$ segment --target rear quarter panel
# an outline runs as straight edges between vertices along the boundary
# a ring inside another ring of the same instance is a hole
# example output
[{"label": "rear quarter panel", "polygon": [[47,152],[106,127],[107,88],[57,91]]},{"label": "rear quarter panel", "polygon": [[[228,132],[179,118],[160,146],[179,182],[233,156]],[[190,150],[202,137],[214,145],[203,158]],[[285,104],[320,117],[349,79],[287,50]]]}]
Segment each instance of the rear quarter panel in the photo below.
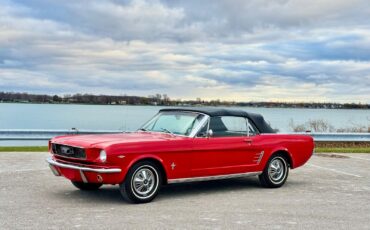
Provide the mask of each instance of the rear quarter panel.
[{"label": "rear quarter panel", "polygon": [[284,151],[288,153],[290,157],[291,161],[291,169],[296,168],[303,165],[309,160],[312,155],[314,148],[314,142],[312,137],[307,135],[283,134],[262,134],[255,137],[254,143],[257,145],[262,145],[265,153],[260,165],[261,166],[260,170],[262,170],[271,156],[279,151]]}]

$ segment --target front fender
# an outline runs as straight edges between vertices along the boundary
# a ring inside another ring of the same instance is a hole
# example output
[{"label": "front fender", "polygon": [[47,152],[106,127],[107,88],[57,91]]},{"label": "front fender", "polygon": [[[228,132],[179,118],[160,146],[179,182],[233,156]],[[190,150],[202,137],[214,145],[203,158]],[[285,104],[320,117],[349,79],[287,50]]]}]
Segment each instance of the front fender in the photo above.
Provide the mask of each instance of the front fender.
[{"label": "front fender", "polygon": [[125,169],[123,169],[124,173],[124,178],[125,180],[128,171],[133,165],[140,161],[145,160],[153,160],[160,164],[164,170],[165,174],[168,175],[168,168],[166,168],[164,163],[163,159],[162,159],[156,155],[152,154],[142,154],[144,155],[139,155],[134,157],[130,159],[129,158],[129,162],[127,165]]}]

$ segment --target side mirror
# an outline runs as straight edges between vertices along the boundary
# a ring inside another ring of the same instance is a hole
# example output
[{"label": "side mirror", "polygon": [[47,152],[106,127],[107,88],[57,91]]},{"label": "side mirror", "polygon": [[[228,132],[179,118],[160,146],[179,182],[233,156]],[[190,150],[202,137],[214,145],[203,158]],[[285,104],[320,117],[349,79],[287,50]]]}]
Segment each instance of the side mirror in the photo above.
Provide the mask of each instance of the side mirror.
[{"label": "side mirror", "polygon": [[211,129],[209,129],[207,133],[207,137],[212,137],[213,135],[213,130]]}]

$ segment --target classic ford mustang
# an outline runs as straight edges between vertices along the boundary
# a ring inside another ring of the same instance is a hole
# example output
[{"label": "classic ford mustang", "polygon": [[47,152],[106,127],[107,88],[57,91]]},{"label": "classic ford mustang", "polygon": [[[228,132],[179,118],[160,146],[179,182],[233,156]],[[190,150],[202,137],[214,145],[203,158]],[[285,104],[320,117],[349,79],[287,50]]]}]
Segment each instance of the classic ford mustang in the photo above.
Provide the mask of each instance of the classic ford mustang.
[{"label": "classic ford mustang", "polygon": [[47,160],[52,171],[56,176],[63,176],[70,180],[74,186],[82,190],[96,190],[104,184],[119,184],[120,192],[127,201],[138,203],[149,202],[155,198],[162,185],[173,183],[212,180],[257,175],[263,187],[276,188],[282,186],[287,179],[289,170],[301,166],[307,162],[311,156],[314,148],[314,142],[310,136],[300,135],[276,134],[261,115],[235,110],[212,108],[169,108],[163,109],[136,132],[114,134],[92,135],[75,135],[54,137],[49,143],[49,150],[52,155]]}]

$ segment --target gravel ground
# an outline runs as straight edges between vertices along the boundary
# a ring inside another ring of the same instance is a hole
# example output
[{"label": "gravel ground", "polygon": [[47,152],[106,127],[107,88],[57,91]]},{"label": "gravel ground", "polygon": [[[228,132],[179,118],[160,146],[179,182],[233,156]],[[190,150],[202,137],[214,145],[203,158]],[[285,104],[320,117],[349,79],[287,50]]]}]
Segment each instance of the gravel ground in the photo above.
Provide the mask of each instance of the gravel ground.
[{"label": "gravel ground", "polygon": [[0,229],[161,229],[320,229],[370,229],[370,154],[341,154],[349,157],[339,157],[326,155],[315,155],[305,166],[291,171],[287,183],[280,189],[265,189],[260,187],[257,177],[172,185],[164,187],[157,198],[151,203],[138,205],[128,204],[122,199],[116,186],[104,186],[100,190],[91,192],[79,191],[66,179],[53,176],[44,160],[48,153],[0,153]]}]

